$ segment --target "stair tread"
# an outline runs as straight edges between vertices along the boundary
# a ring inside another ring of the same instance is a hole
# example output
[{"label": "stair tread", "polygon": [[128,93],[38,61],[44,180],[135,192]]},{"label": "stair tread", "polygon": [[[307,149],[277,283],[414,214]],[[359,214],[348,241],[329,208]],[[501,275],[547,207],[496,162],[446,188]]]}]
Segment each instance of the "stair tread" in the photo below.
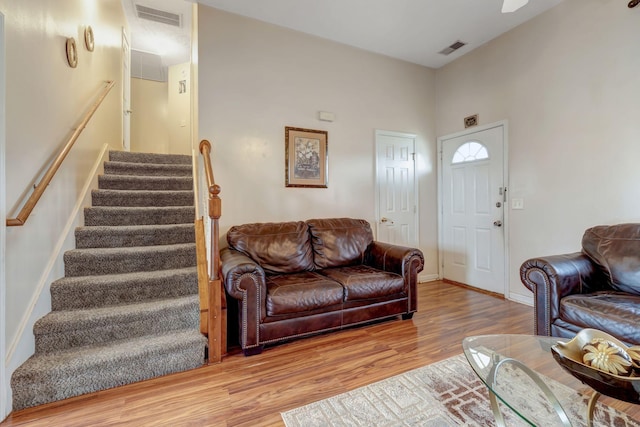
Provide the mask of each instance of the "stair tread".
[{"label": "stair tread", "polygon": [[196,266],[196,243],[182,243],[180,244],[122,247],[90,248],[83,248],[66,251],[63,256],[65,265],[65,276],[82,276],[115,274],[139,271],[149,271]]},{"label": "stair tread", "polygon": [[192,165],[192,156],[180,154],[167,154],[143,152],[129,152],[113,150],[109,150],[109,160],[115,159],[119,159],[124,162],[162,164],[183,164]]},{"label": "stair tread", "polygon": [[159,176],[192,176],[192,164],[170,164],[148,163],[123,162],[117,161],[107,161],[104,165],[104,174],[108,175],[112,174],[128,176],[152,175]]},{"label": "stair tread", "polygon": [[193,190],[193,177],[190,175],[186,176],[138,175],[127,175],[107,174],[98,176],[98,188],[103,189],[128,189],[151,190],[169,190],[173,189],[186,190]]},{"label": "stair tread", "polygon": [[192,164],[183,164],[161,163],[152,163],[138,162],[116,161],[105,161],[105,164],[114,165],[119,165],[125,166],[129,168],[133,168],[138,167],[141,169],[156,168],[172,169],[181,170],[192,170]]},{"label": "stair tread", "polygon": [[195,232],[194,225],[190,223],[182,224],[161,224],[139,225],[107,226],[87,226],[77,227],[75,231],[76,245],[76,249],[107,247],[123,247],[146,246],[176,244],[193,242],[195,238]]},{"label": "stair tread", "polygon": [[161,207],[170,206],[194,206],[194,192],[191,190],[133,190],[111,189],[96,189],[91,192],[93,206],[119,206],[142,207],[157,206]]},{"label": "stair tread", "polygon": [[193,224],[195,216],[195,206],[189,206],[147,207],[125,207],[103,206],[85,207],[85,224],[89,226],[106,225],[131,225],[154,224],[181,224],[188,223]]},{"label": "stair tread", "polygon": [[14,402],[14,410],[21,409],[88,393],[124,385],[147,379],[200,367],[204,364],[204,350],[206,346],[206,338],[196,330],[183,330],[113,342],[108,345],[89,346],[35,355],[30,358],[13,373],[11,380]]},{"label": "stair tread", "polygon": [[184,182],[192,182],[192,176],[169,176],[147,175],[129,175],[107,174],[102,174],[104,175],[99,175],[99,179],[111,181],[150,181],[162,183],[167,182],[177,181]]},{"label": "stair tread", "polygon": [[155,348],[161,350],[180,346],[183,341],[192,341],[206,343],[206,339],[199,331],[189,329],[171,331],[162,334],[150,335],[115,341],[111,343],[79,347],[39,354],[35,354],[15,371],[19,374],[26,370],[30,366],[39,370],[56,370],[63,371],[65,365],[74,364],[74,359],[78,358],[88,362],[90,358],[96,358],[95,363],[104,363],[110,353],[123,359],[129,354],[144,354]]},{"label": "stair tread", "polygon": [[52,311],[35,322],[34,329],[34,334],[49,333],[61,333],[67,331],[73,331],[92,328],[98,325],[108,324],[119,318],[122,324],[125,319],[129,322],[156,314],[165,310],[184,308],[199,303],[199,296],[195,294],[186,296],[174,298],[132,303],[113,306],[59,311]]},{"label": "stair tread", "polygon": [[122,212],[138,210],[144,211],[165,210],[169,211],[172,210],[194,210],[193,206],[160,206],[132,207],[126,206],[122,207],[108,206],[92,206],[84,209],[100,210],[111,211],[122,211]]},{"label": "stair tread", "polygon": [[154,224],[132,225],[111,226],[107,225],[101,226],[82,226],[76,227],[76,231],[80,230],[81,231],[91,233],[99,233],[110,232],[127,234],[129,233],[153,231],[157,230],[162,231],[166,231],[176,229],[193,230],[194,225],[190,223],[182,223],[178,224]]},{"label": "stair tread", "polygon": [[197,267],[194,266],[190,267],[162,270],[135,272],[115,274],[94,276],[81,276],[63,277],[54,281],[51,286],[59,286],[60,284],[75,285],[88,281],[94,284],[109,283],[118,282],[125,283],[141,279],[158,279],[177,275],[197,273]]},{"label": "stair tread", "polygon": [[148,301],[160,298],[168,298],[194,294],[198,292],[198,275],[196,266],[174,269],[103,275],[62,277],[51,284],[51,302],[53,310],[67,310],[87,308],[113,306],[121,304]]},{"label": "stair tread", "polygon": [[176,194],[193,194],[193,190],[148,190],[126,189],[96,189],[91,192],[106,194],[112,194],[115,196],[117,196],[128,193],[137,195],[144,194],[162,195],[163,194],[169,195]]},{"label": "stair tread", "polygon": [[143,246],[127,247],[103,248],[88,248],[72,249],[65,252],[65,256],[67,255],[72,256],[85,254],[106,255],[131,254],[132,255],[143,253],[153,253],[151,252],[159,253],[177,251],[189,248],[194,248],[196,243],[180,243],[178,244]]}]

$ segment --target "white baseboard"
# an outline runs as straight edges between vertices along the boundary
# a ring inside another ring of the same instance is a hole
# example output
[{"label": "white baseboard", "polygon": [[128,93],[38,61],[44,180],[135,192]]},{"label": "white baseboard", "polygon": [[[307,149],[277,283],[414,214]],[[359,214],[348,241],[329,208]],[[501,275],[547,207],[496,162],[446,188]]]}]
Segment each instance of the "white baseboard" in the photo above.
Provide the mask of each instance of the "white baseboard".
[{"label": "white baseboard", "polygon": [[419,283],[428,282],[439,280],[439,275],[437,274],[429,273],[425,273],[423,274],[419,274],[418,277],[418,281]]},{"label": "white baseboard", "polygon": [[64,251],[75,248],[75,228],[84,222],[84,212],[83,207],[91,205],[91,190],[97,187],[97,175],[103,171],[102,167],[108,154],[109,144],[104,144],[86,180],[67,223],[63,229],[40,279],[28,307],[19,324],[15,338],[7,348],[5,363],[7,376],[6,383],[1,386],[6,387],[9,402],[11,399],[11,391],[9,379],[13,372],[29,357],[35,352],[35,340],[32,332],[34,323],[41,317],[51,311],[51,297],[49,291],[51,282],[59,278],[58,273],[63,262],[62,255]]},{"label": "white baseboard", "polygon": [[516,302],[530,306],[534,306],[534,302],[533,295],[529,296],[519,294],[511,292],[510,292],[507,299]]}]

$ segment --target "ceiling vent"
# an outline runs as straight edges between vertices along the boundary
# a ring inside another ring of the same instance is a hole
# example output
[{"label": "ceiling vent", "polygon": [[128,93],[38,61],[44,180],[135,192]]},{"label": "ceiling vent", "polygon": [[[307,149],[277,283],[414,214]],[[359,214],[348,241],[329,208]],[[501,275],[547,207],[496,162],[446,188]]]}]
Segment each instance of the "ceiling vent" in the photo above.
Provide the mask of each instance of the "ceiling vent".
[{"label": "ceiling vent", "polygon": [[170,12],[159,10],[137,4],[135,6],[138,18],[156,22],[174,26],[178,27],[182,26],[181,20],[181,16],[177,14]]},{"label": "ceiling vent", "polygon": [[454,43],[439,52],[439,53],[444,55],[448,55],[459,49],[467,44],[467,43],[458,40]]}]

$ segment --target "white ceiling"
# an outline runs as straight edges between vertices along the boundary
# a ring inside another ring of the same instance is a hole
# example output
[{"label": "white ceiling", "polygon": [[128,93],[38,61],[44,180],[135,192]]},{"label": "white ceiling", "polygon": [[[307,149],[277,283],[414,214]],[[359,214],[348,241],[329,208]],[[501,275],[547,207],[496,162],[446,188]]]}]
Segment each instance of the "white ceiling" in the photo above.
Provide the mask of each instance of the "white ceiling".
[{"label": "white ceiling", "polygon": [[[515,13],[501,14],[502,0],[197,0],[202,4],[310,34],[359,48],[433,68],[438,68],[560,3],[563,0],[532,0]],[[184,27],[181,33],[164,34],[163,29],[170,30],[169,26],[140,20],[133,13],[133,2],[146,6],[191,16],[191,4],[184,0],[122,0],[131,26],[132,49],[155,53],[157,49],[170,50],[171,39],[183,48],[182,56],[166,53],[162,55],[165,66],[189,61],[188,43],[189,31]],[[448,56],[437,53],[458,40],[469,44]]]},{"label": "white ceiling", "polygon": [[[164,66],[173,65],[190,61],[191,23],[192,3],[182,0],[121,0],[130,29],[130,45],[132,50],[159,55]],[[138,18],[135,12],[135,4],[181,15],[182,27],[177,27]]]}]

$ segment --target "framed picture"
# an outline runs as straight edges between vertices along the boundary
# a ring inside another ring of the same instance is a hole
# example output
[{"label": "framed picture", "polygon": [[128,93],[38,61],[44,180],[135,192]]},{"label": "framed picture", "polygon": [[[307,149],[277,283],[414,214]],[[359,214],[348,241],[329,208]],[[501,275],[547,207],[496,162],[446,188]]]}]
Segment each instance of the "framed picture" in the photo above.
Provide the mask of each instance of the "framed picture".
[{"label": "framed picture", "polygon": [[328,131],[306,129],[291,127],[285,127],[285,177],[286,187],[328,188]]}]

